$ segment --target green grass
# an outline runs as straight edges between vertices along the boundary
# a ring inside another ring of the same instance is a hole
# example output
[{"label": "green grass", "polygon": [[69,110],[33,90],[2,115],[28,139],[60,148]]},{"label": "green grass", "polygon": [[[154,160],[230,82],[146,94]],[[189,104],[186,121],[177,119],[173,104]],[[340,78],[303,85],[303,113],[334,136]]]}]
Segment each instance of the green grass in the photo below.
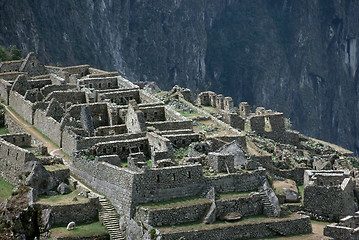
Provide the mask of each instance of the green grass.
[{"label": "green grass", "polygon": [[152,202],[139,205],[139,207],[142,207],[150,209],[165,209],[178,207],[195,205],[197,204],[210,203],[210,200],[206,198],[201,198],[194,196],[196,197],[189,197],[177,198],[169,200],[157,202]]},{"label": "green grass", "polygon": [[242,198],[249,197],[249,193],[251,192],[232,192],[230,193],[222,193],[218,194],[219,198],[224,200],[225,199],[229,199]]},{"label": "green grass", "polygon": [[298,192],[303,200],[304,198],[304,185],[299,185],[301,186],[297,186],[298,190]]},{"label": "green grass", "polygon": [[0,135],[7,134],[9,134],[9,132],[7,128],[5,127],[1,127],[0,130]]},{"label": "green grass", "polygon": [[152,162],[149,158],[148,160],[146,160],[147,165],[151,168],[152,168]]},{"label": "green grass", "polygon": [[4,201],[6,199],[11,196],[11,194],[14,188],[14,185],[11,184],[4,179],[0,177],[0,201]]},{"label": "green grass", "polygon": [[188,147],[184,147],[186,148],[176,148],[174,151],[175,162],[176,160],[177,162],[182,160],[183,158],[188,156]]},{"label": "green grass", "polygon": [[[74,191],[68,194],[62,195],[61,194],[52,196],[43,195],[39,197],[37,203],[43,204],[56,205],[63,205],[80,204],[89,202],[89,199],[86,198],[81,196],[78,196],[79,192],[78,190],[74,190]],[[78,201],[72,201],[74,197],[77,197]],[[70,187],[73,189],[71,185]]]},{"label": "green grass", "polygon": [[66,165],[62,164],[55,164],[51,165],[44,165],[45,169],[49,171],[53,171],[60,170],[68,169],[68,167]]},{"label": "green grass", "polygon": [[58,237],[85,237],[95,235],[103,234],[107,233],[107,231],[104,225],[100,222],[95,222],[93,223],[81,225],[76,226],[74,230],[68,231],[65,226],[55,227],[50,230],[52,234],[57,236]]}]

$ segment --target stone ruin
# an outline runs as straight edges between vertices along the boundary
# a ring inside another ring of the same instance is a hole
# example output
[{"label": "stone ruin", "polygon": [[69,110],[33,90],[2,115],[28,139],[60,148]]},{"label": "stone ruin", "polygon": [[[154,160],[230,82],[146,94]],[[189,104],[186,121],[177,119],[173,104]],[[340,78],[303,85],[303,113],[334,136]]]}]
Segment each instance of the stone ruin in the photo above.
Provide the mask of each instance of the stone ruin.
[{"label": "stone ruin", "polygon": [[[164,226],[185,224],[204,221],[207,225],[234,215],[236,219],[259,215],[270,217],[279,217],[282,210],[278,198],[268,182],[266,173],[270,173],[278,179],[291,178],[299,184],[305,184],[304,203],[303,208],[315,214],[333,219],[352,214],[356,211],[353,192],[354,184],[347,172],[304,172],[306,168],[297,166],[291,170],[277,168],[292,160],[286,154],[288,148],[304,159],[306,149],[298,149],[305,138],[296,132],[286,129],[283,113],[258,108],[253,113],[249,104],[243,101],[235,108],[232,98],[208,91],[199,94],[196,101],[197,107],[192,104],[191,90],[175,86],[162,100],[156,95],[158,91],[153,84],[148,85],[141,82],[137,85],[127,80],[115,72],[107,72],[84,65],[65,67],[43,66],[32,53],[24,60],[12,63],[5,62],[0,65],[0,97],[26,120],[40,130],[66,152],[70,157],[69,167],[71,174],[109,199],[120,216],[122,224],[121,228],[126,231],[128,239],[138,239],[149,233],[150,229]],[[295,216],[287,220],[278,219],[277,223],[262,222],[246,228],[235,225],[233,232],[225,228],[203,233],[207,238],[225,236],[262,237],[306,233],[312,230],[308,217]],[[3,177],[14,182],[18,181],[19,174],[26,169],[16,164],[19,157],[10,151],[8,166],[18,166],[13,169],[1,164]],[[199,116],[191,120],[164,103],[176,99]],[[195,129],[194,121],[209,121],[225,134],[205,134]],[[162,206],[168,201],[183,199],[193,199],[190,205],[153,209],[147,206],[152,203]],[[322,191],[331,200],[336,196],[342,200],[328,202],[328,207],[322,206],[314,191]],[[179,235],[157,231],[165,239],[175,239]],[[181,234],[191,240],[196,231],[189,231]],[[282,162],[274,164],[274,157],[282,157]],[[227,199],[222,196],[235,195]],[[10,136],[7,141],[13,141]],[[335,166],[334,162],[328,168]],[[309,161],[302,161],[309,165]]]},{"label": "stone ruin", "polygon": [[348,215],[353,215],[358,209],[354,193],[355,186],[348,170],[306,170],[304,174],[304,202],[303,206],[305,210],[310,212],[315,215],[323,217],[331,221],[338,221],[339,219]]},{"label": "stone ruin", "polygon": [[339,220],[339,223],[333,223],[329,225],[327,225],[324,229],[324,235],[337,240],[355,240],[359,239],[359,212],[355,212],[355,214],[353,215],[349,215]]}]

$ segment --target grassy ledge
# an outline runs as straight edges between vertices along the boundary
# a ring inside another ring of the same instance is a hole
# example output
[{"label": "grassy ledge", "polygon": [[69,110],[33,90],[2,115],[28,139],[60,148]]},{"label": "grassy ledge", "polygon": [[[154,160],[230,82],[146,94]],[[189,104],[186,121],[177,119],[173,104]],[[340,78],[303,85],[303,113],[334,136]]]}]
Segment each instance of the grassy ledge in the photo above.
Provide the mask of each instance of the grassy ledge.
[{"label": "grassy ledge", "polygon": [[9,197],[10,197],[12,192],[14,188],[14,185],[11,184],[4,179],[0,177],[0,202],[5,200]]},{"label": "grassy ledge", "polygon": [[52,228],[51,231],[52,235],[54,235],[58,237],[87,237],[97,235],[107,234],[108,233],[104,225],[100,222],[95,222],[93,223],[87,224],[77,225],[74,230],[70,231],[66,230],[66,226],[61,226]]}]

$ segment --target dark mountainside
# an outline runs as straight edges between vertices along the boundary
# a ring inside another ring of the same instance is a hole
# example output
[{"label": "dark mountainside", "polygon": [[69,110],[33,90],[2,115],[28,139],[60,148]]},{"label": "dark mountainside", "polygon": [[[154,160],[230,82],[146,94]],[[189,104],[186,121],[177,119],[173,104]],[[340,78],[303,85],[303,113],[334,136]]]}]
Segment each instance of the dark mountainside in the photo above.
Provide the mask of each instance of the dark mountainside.
[{"label": "dark mountainside", "polygon": [[108,70],[116,70],[131,80],[143,80],[156,81],[160,87],[168,89],[176,84],[198,91],[208,89],[233,97],[235,101],[247,101],[252,105],[263,106],[284,112],[291,120],[294,128],[307,135],[334,142],[359,153],[359,102],[357,37],[359,39],[359,1],[320,0],[316,1],[278,0],[254,1],[215,0],[211,1],[203,0],[122,1],[106,0],[99,1],[53,0],[42,1],[26,0],[6,1],[2,0],[0,4],[0,44],[6,46],[14,44],[21,48],[23,52],[34,51],[39,55],[41,60],[48,64],[88,64]]}]

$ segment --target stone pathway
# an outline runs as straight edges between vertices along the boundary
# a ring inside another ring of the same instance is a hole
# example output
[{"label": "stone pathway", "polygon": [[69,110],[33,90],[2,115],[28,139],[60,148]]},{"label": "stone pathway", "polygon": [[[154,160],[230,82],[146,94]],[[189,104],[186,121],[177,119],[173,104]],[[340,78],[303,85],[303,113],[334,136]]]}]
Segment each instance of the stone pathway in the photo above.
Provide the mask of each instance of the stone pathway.
[{"label": "stone pathway", "polygon": [[123,232],[120,230],[119,219],[117,212],[113,206],[109,203],[107,199],[100,195],[99,200],[102,209],[100,213],[100,218],[106,227],[110,235],[111,239],[112,240],[122,240],[126,239]]},{"label": "stone pathway", "polygon": [[25,121],[20,117],[11,109],[6,105],[1,103],[1,105],[5,108],[6,112],[6,113],[15,123],[21,127],[38,141],[43,143],[48,149],[48,151],[52,156],[56,156],[62,158],[66,166],[69,166],[69,160],[68,158],[60,148],[53,143],[47,138],[42,135],[34,126]]}]

